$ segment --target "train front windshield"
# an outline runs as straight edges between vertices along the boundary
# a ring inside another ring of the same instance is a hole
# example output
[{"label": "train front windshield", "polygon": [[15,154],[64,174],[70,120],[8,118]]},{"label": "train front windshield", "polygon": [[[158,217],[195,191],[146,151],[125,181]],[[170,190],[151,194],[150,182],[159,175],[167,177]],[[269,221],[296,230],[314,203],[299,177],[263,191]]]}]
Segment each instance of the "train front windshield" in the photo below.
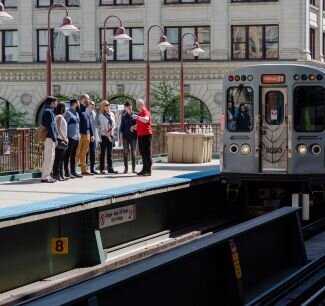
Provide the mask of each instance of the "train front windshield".
[{"label": "train front windshield", "polygon": [[325,130],[325,88],[320,86],[297,86],[294,92],[294,127],[297,132],[321,132]]},{"label": "train front windshield", "polygon": [[253,110],[254,106],[253,93],[253,89],[250,87],[239,86],[237,87],[232,87],[228,89],[227,98],[227,129],[231,132],[248,132],[252,130],[253,124]]}]

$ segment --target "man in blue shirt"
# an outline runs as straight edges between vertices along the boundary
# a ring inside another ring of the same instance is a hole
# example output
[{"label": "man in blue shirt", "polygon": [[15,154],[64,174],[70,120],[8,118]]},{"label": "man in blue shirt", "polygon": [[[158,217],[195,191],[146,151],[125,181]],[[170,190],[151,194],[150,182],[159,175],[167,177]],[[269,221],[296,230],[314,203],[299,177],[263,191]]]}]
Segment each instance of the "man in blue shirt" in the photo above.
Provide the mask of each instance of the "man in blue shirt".
[{"label": "man in blue shirt", "polygon": [[135,155],[137,139],[136,130],[135,132],[136,121],[133,117],[132,110],[132,105],[128,102],[127,101],[124,105],[124,111],[122,115],[121,123],[120,128],[120,132],[122,136],[123,144],[124,166],[124,173],[128,173],[128,161],[129,151],[131,152],[132,168],[132,172],[135,173],[135,163],[136,165]]},{"label": "man in blue shirt", "polygon": [[87,170],[87,166],[86,159],[89,148],[90,142],[94,142],[94,136],[92,124],[89,113],[85,110],[89,107],[90,98],[86,93],[80,97],[80,108],[79,112],[80,122],[80,139],[77,151],[76,157],[76,161],[79,162],[81,169],[81,175],[91,175],[91,173]]},{"label": "man in blue shirt", "polygon": [[47,129],[47,135],[46,139],[44,143],[44,157],[43,161],[41,181],[47,183],[54,183],[56,180],[51,177],[51,174],[54,162],[55,156],[55,150],[57,142],[57,135],[58,135],[55,117],[54,110],[57,105],[57,99],[52,96],[48,96],[43,103],[45,104],[45,109],[42,116],[42,120],[41,125]]},{"label": "man in blue shirt", "polygon": [[70,109],[66,112],[65,117],[67,122],[68,130],[67,132],[69,141],[68,144],[68,148],[66,152],[64,165],[65,167],[65,176],[70,178],[79,177],[83,177],[76,172],[76,167],[75,163],[77,150],[80,138],[80,119],[77,110],[79,107],[79,101],[76,99],[72,99],[70,102]]}]

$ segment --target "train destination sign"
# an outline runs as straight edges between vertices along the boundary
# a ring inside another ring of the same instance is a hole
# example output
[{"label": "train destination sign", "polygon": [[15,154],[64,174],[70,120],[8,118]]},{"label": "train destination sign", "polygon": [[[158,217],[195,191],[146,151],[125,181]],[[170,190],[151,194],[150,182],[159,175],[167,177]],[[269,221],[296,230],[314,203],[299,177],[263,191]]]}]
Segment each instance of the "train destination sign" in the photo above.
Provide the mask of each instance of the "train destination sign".
[{"label": "train destination sign", "polygon": [[281,84],[285,83],[285,75],[283,74],[263,74],[261,78],[261,82],[264,84]]},{"label": "train destination sign", "polygon": [[136,219],[136,206],[134,205],[128,205],[130,206],[119,207],[119,208],[107,210],[99,212],[99,227],[100,229],[128,222],[130,222]]}]

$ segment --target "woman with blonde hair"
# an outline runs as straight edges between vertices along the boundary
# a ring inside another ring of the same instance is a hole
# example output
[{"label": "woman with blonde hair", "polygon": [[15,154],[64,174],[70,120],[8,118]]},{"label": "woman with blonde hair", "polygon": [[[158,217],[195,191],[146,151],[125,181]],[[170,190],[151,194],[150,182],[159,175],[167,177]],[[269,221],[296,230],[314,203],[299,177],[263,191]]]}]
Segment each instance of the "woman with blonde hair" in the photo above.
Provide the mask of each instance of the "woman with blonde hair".
[{"label": "woman with blonde hair", "polygon": [[[110,109],[110,104],[107,100],[103,100],[100,105],[100,112],[98,117],[100,134],[101,140],[100,165],[100,170],[101,174],[111,173],[116,174],[117,172],[113,169],[112,156],[113,145],[114,137],[113,137],[116,126],[114,113]],[[105,170],[105,157],[107,162],[107,173]]]}]

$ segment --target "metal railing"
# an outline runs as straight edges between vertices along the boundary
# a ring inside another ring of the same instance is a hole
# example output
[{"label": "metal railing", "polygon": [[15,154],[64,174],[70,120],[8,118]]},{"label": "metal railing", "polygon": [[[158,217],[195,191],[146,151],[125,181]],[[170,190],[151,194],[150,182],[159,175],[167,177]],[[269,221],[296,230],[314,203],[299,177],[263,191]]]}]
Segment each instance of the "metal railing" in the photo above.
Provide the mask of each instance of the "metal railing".
[{"label": "metal railing", "polygon": [[[36,128],[22,128],[20,129],[0,129],[0,175],[38,171],[41,167],[43,158],[43,145],[37,138]],[[152,149],[153,151],[153,155],[161,155],[167,153],[167,132],[181,131],[181,128],[179,124],[160,124],[153,126],[154,133]],[[211,133],[215,135],[214,140],[213,151],[218,152],[219,134],[219,125],[215,124],[185,124],[185,132],[194,133]],[[113,159],[122,159],[123,153],[121,149],[114,149],[113,154]]]}]

